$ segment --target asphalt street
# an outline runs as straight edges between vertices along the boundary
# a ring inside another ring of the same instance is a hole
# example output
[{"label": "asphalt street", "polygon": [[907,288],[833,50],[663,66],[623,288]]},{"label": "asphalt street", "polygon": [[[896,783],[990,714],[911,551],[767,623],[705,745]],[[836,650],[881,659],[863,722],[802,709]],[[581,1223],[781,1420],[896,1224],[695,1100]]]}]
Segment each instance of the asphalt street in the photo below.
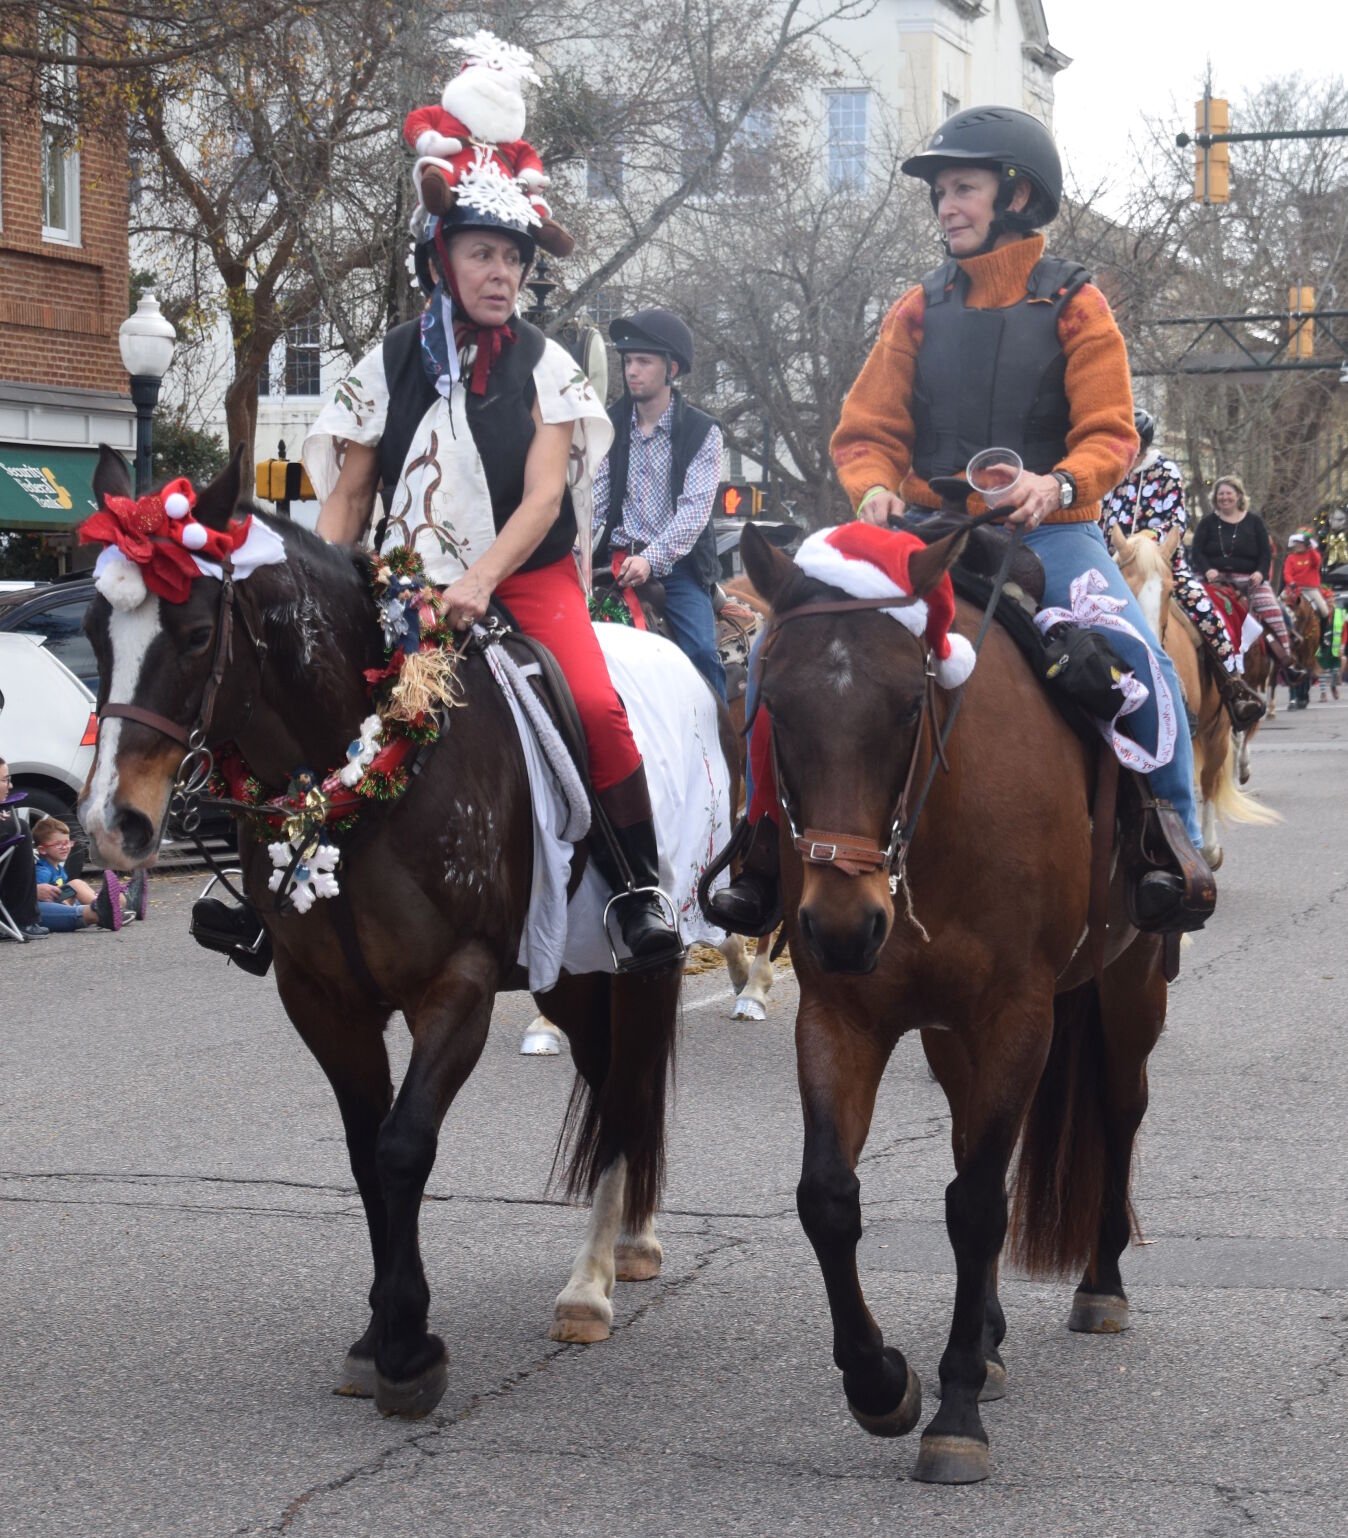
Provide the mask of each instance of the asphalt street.
[{"label": "asphalt street", "polygon": [[[810,1535],[920,1531],[951,1535],[1318,1535],[1348,1532],[1348,1161],[1344,917],[1348,910],[1348,701],[1277,718],[1255,744],[1253,790],[1285,823],[1229,832],[1218,917],[1188,950],[1152,1070],[1153,1104],[1142,1132],[1136,1191],[1145,1240],[1125,1257],[1134,1328],[1118,1338],[1068,1333],[1069,1287],[1006,1278],[1008,1398],[985,1408],[995,1471],[986,1485],[950,1489],[911,1482],[917,1440],[873,1441],[846,1414],[819,1274],[794,1212],[800,1136],[791,1031],[796,990],[781,972],[766,1024],[732,1022],[723,971],[688,978],[659,1281],[618,1285],[614,1337],[593,1347],[549,1343],[550,1308],[583,1232],[584,1214],[548,1196],[546,1182],[572,1074],[568,1060],[519,1057],[527,998],[502,999],[482,1062],[447,1119],[422,1218],[433,1326],[450,1345],[450,1387],[438,1411],[420,1424],[381,1419],[372,1405],[329,1392],[346,1347],[365,1325],[369,1254],[334,1100],[265,984],[194,948],[184,926],[197,878],[157,881],[149,920],[117,937],[96,932],[0,948],[0,1200],[0,1317],[4,1319],[0,1532],[31,1538],[422,1535]],[[859,1259],[873,1313],[916,1364],[932,1401],[954,1290],[942,1205],[950,1164],[945,1105],[912,1040],[895,1054],[862,1170],[866,1234]]]}]

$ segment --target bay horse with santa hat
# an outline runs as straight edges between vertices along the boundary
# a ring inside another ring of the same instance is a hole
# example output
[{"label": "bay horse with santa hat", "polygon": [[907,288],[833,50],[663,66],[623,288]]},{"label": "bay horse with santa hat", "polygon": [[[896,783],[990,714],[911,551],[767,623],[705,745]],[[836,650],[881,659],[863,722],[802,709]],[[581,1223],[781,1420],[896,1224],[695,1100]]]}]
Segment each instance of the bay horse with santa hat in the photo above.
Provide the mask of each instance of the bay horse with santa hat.
[{"label": "bay horse with santa hat", "polygon": [[[940,1366],[941,1405],[922,1434],[916,1477],[951,1484],[986,1478],[991,1464],[979,1404],[1006,1391],[997,1269],[1008,1227],[1007,1174],[1018,1143],[1010,1253],[1034,1275],[1077,1277],[1069,1328],[1110,1334],[1128,1327],[1128,1308],[1118,1264],[1133,1228],[1128,1185],[1134,1137],[1147,1103],[1146,1061],[1164,1026],[1167,992],[1163,938],[1129,928],[1117,886],[1108,888],[1108,914],[1087,942],[1092,882],[1092,802],[1105,762],[1056,709],[1005,631],[992,625],[970,672],[979,611],[953,599],[948,573],[969,535],[963,529],[929,543],[858,523],[832,533],[828,559],[795,564],[746,527],[741,543],[746,572],[774,611],[758,678],[779,808],[784,913],[800,994],[796,1044],[805,1138],[797,1208],[824,1275],[847,1406],[864,1430],[888,1438],[912,1431],[922,1414],[919,1376],[868,1312],[856,1266],[862,1212],[857,1171],[885,1067],[898,1039],[914,1030],[951,1107],[955,1176],[946,1190],[946,1220],[957,1268],[953,1321]],[[882,563],[879,588],[844,579],[842,568],[869,559]],[[942,747],[937,744],[956,697],[949,688],[964,676],[962,707]]]},{"label": "bay horse with santa hat", "polygon": [[[370,803],[343,840],[340,893],[305,910],[273,900],[266,836],[245,816],[239,834],[245,888],[274,945],[276,982],[285,1010],[335,1090],[375,1262],[368,1324],[346,1352],[337,1392],[374,1398],[384,1414],[425,1415],[447,1387],[446,1346],[428,1330],[429,1293],[419,1249],[418,1218],[444,1115],[482,1053],[497,990],[523,986],[515,965],[531,892],[533,821],[524,757],[509,706],[480,654],[458,665],[461,705],[433,748],[411,763],[406,792],[389,804]],[[250,509],[240,498],[239,456],[194,499],[187,482],[133,502],[121,459],[104,449],[93,482],[101,506],[84,533],[105,545],[86,625],[99,661],[98,748],[80,806],[83,826],[108,865],[133,870],[153,862],[173,791],[226,744],[270,797],[284,791],[298,765],[341,765],[369,707],[365,677],[387,661],[367,556]],[[650,1226],[664,1172],[664,1093],[674,1046],[681,964],[676,960],[651,971],[568,976],[535,998],[568,1035],[578,1075],[567,1122],[566,1188],[594,1198],[589,1233],[553,1311],[553,1339],[594,1342],[609,1335],[614,1279],[657,1276],[662,1254]],[[394,1010],[403,1012],[412,1036],[411,1060],[395,1099],[383,1033]]]}]

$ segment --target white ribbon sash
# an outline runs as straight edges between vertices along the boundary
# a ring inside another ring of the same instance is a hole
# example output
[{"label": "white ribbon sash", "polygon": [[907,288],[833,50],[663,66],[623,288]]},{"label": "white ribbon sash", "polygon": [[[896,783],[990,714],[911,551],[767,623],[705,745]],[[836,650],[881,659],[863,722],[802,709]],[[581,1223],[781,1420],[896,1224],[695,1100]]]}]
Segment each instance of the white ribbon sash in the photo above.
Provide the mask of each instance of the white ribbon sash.
[{"label": "white ribbon sash", "polygon": [[[1175,703],[1151,646],[1133,624],[1121,616],[1126,602],[1109,594],[1107,580],[1099,570],[1092,567],[1073,580],[1070,590],[1070,607],[1045,609],[1036,616],[1036,623],[1045,634],[1052,626],[1064,622],[1087,628],[1127,635],[1144,647],[1150,667],[1152,686],[1150,690],[1130,672],[1123,673],[1119,685],[1125,700],[1113,722],[1097,721],[1097,726],[1123,766],[1147,774],[1171,762],[1178,731]],[[1139,709],[1154,692],[1158,719],[1157,743],[1154,756],[1117,729],[1117,721]]]}]

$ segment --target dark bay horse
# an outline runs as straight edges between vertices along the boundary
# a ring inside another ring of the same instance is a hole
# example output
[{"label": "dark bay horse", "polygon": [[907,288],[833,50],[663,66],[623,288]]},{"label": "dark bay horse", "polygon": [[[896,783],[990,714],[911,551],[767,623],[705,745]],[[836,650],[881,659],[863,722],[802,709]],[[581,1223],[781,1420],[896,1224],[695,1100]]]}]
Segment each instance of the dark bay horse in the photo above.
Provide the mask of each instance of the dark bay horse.
[{"label": "dark bay horse", "polygon": [[[533,826],[523,755],[507,704],[479,656],[459,668],[464,702],[401,800],[369,810],[347,838],[341,865],[342,894],[303,913],[279,912],[266,886],[271,867],[264,845],[244,824],[239,840],[246,888],[274,943],[276,982],[285,1010],[335,1090],[375,1262],[368,1323],[345,1357],[339,1391],[373,1398],[384,1413],[424,1415],[439,1401],[447,1382],[445,1346],[428,1328],[429,1291],[419,1251],[418,1216],[443,1117],[482,1053],[497,990],[511,985],[530,894]],[[102,858],[120,870],[144,866],[155,856],[184,749],[170,729],[202,727],[207,746],[233,743],[269,795],[282,793],[299,765],[323,774],[342,763],[369,705],[363,673],[385,659],[367,559],[282,520],[265,520],[285,543],[286,559],[233,584],[232,644],[216,651],[227,608],[221,581],[200,576],[182,604],[150,595],[129,611],[96,597],[85,622],[99,658],[99,707],[130,705],[143,717],[102,716],[95,761],[79,810]],[[555,1305],[552,1338],[594,1342],[609,1334],[614,1275],[655,1276],[661,1254],[651,1226],[663,1175],[665,1090],[674,1047],[680,966],[651,973],[567,976],[537,1002],[567,1033],[578,1074],[568,1119],[567,1189],[593,1197],[589,1235]],[[241,506],[238,457],[198,498],[194,514],[209,529],[224,529]],[[395,1098],[383,1033],[393,1010],[404,1013],[414,1043],[408,1070]],[[130,495],[121,461],[105,451],[95,477],[96,496]],[[202,705],[217,662],[224,666],[213,704]]]},{"label": "dark bay horse", "polygon": [[[881,1075],[900,1036],[915,1029],[951,1107],[955,1177],[946,1190],[946,1219],[958,1270],[952,1325],[940,1366],[941,1405],[922,1435],[917,1478],[953,1484],[986,1478],[991,1465],[978,1402],[1005,1392],[996,1268],[1008,1228],[1007,1172],[1019,1138],[1011,1251],[1032,1273],[1079,1278],[1069,1327],[1104,1334],[1126,1329],[1129,1314],[1118,1263],[1133,1231],[1129,1187],[1133,1140],[1147,1103],[1146,1061],[1163,1028],[1167,998],[1162,939],[1130,930],[1113,901],[1098,990],[1085,936],[1090,895],[1090,813],[1097,758],[1058,715],[1007,636],[995,626],[987,636],[948,746],[949,771],[937,771],[895,896],[883,866],[847,875],[832,858],[863,846],[882,858],[915,754],[914,786],[922,785],[933,751],[923,644],[880,612],[811,612],[810,605],[845,597],[806,576],[747,528],[741,545],[747,570],[775,616],[763,653],[761,696],[774,730],[783,814],[783,892],[791,953],[800,987],[796,1045],[805,1137],[797,1210],[821,1265],[848,1409],[870,1434],[895,1437],[911,1431],[922,1413],[919,1378],[867,1311],[855,1259],[862,1228],[857,1164],[868,1134]],[[965,535],[956,532],[911,557],[914,590],[927,593],[953,562]],[[980,616],[961,602],[957,629],[972,636]],[[805,862],[794,853],[793,828],[805,846]]]}]

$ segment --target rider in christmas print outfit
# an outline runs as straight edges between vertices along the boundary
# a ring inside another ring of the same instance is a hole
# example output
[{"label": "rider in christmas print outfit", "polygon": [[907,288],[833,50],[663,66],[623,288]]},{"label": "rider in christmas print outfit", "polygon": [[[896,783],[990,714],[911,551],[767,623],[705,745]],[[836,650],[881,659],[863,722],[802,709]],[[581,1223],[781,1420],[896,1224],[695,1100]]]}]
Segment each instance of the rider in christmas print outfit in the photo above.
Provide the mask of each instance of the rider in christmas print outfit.
[{"label": "rider in christmas print outfit", "polygon": [[[1189,528],[1182,475],[1175,461],[1163,455],[1153,442],[1157,423],[1150,413],[1139,407],[1133,415],[1141,446],[1129,474],[1102,501],[1101,523],[1107,539],[1115,529],[1124,539],[1143,531],[1161,542],[1177,528],[1183,533]],[[1213,672],[1235,730],[1244,731],[1266,713],[1258,694],[1239,676],[1240,659],[1202,581],[1192,571],[1182,537],[1173,556],[1174,597],[1196,629],[1214,664]]]}]

